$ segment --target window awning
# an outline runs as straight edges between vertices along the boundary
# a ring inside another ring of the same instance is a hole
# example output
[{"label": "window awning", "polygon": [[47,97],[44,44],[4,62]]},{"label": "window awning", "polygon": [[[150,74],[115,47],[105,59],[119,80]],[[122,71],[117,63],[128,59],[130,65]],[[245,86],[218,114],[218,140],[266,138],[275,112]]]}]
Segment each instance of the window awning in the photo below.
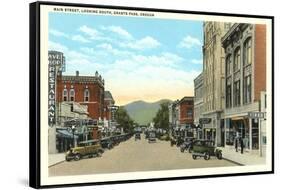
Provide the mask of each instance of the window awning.
[{"label": "window awning", "polygon": [[[71,138],[72,139],[73,138],[73,134],[66,130],[57,130],[57,134],[56,132],[57,136],[58,137],[67,138]],[[74,135],[74,138],[76,139],[79,137],[76,135]]]}]

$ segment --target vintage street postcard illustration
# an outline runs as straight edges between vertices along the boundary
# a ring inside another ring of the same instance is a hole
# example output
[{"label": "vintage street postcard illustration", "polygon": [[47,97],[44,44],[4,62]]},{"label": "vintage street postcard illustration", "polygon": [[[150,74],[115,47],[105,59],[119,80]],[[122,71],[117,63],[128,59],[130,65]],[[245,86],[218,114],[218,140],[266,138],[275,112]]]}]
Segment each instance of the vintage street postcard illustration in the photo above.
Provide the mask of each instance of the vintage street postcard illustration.
[{"label": "vintage street postcard illustration", "polygon": [[47,80],[41,81],[41,88],[45,88],[41,111],[44,115],[46,123],[41,126],[43,147],[41,157],[44,167],[42,176],[48,179],[45,184],[54,184],[127,180],[190,176],[218,175],[238,173],[272,171],[272,125],[271,121],[272,107],[272,65],[271,52],[272,36],[270,19],[209,15],[138,10],[86,7],[80,6],[46,5],[41,8],[41,59],[42,63],[41,74]]}]

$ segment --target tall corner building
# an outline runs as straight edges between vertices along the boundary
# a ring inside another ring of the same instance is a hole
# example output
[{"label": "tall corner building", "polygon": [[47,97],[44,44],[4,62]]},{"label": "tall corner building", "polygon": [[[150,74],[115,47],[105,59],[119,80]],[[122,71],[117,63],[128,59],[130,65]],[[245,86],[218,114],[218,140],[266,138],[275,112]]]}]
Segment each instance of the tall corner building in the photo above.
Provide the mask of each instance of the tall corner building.
[{"label": "tall corner building", "polygon": [[236,136],[242,138],[245,149],[253,153],[256,152],[261,152],[261,147],[265,153],[266,143],[266,134],[265,125],[262,125],[262,121],[250,118],[248,113],[255,112],[266,112],[266,25],[258,24],[235,23],[229,30],[222,39],[222,44],[225,50],[225,77],[226,75],[225,85],[225,146],[228,147],[234,146],[234,140]]},{"label": "tall corner building", "polygon": [[225,82],[225,56],[224,51],[221,40],[224,35],[229,29],[231,25],[230,23],[208,21],[203,24],[204,37],[203,50],[203,93],[203,112],[201,113],[201,117],[206,118],[211,118],[211,122],[207,124],[203,124],[202,129],[204,139],[214,140],[217,146],[222,146],[224,143],[224,137],[223,133],[224,127],[224,118],[225,96],[225,92],[224,88]]}]

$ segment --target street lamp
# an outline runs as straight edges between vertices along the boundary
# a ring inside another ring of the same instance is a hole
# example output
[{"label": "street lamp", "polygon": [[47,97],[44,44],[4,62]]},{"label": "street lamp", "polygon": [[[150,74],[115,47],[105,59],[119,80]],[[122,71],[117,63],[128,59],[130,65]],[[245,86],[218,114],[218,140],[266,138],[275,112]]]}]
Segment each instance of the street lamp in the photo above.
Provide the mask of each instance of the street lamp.
[{"label": "street lamp", "polygon": [[71,130],[72,130],[73,138],[73,147],[75,147],[75,138],[74,134],[76,129],[75,125],[72,125]]}]

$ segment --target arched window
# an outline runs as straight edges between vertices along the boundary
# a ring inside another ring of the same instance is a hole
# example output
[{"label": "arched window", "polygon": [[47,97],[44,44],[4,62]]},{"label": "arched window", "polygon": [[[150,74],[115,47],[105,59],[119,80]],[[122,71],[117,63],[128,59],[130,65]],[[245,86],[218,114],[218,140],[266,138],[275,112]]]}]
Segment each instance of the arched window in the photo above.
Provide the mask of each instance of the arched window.
[{"label": "arched window", "polygon": [[70,101],[75,101],[75,93],[74,89],[71,89],[70,92]]},{"label": "arched window", "polygon": [[251,38],[249,38],[245,41],[244,45],[243,52],[244,57],[243,55],[243,64],[246,65],[251,64],[252,62],[252,42]]},{"label": "arched window", "polygon": [[89,94],[90,96],[89,91],[88,89],[85,89],[84,94],[84,101],[87,102],[89,101]]},{"label": "arched window", "polygon": [[230,75],[231,71],[231,56],[229,56],[231,55],[227,56],[226,61],[226,76]]},{"label": "arched window", "polygon": [[68,101],[68,93],[67,89],[64,89],[63,92],[63,101]]},{"label": "arched window", "polygon": [[241,55],[240,57],[241,51],[240,53],[240,48],[239,47],[235,50],[234,55],[234,63],[233,68],[234,72],[238,71],[240,69],[241,59]]}]

